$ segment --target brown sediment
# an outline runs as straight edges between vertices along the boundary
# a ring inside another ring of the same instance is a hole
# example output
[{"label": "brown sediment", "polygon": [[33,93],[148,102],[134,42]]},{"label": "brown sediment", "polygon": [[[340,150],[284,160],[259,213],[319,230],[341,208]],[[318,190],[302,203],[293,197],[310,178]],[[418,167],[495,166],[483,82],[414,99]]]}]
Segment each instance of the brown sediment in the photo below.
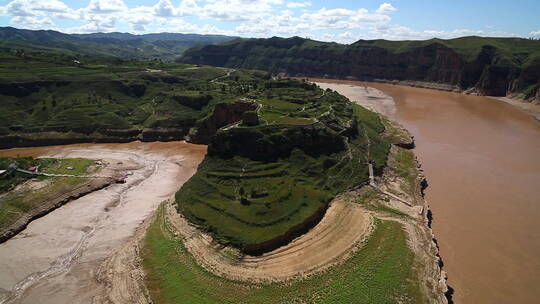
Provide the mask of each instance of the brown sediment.
[{"label": "brown sediment", "polygon": [[[129,168],[124,169],[117,165],[112,165],[99,172],[101,175],[111,175],[108,177],[90,178],[86,181],[76,185],[72,188],[58,193],[46,193],[40,202],[36,202],[37,207],[25,213],[15,222],[11,225],[0,231],[0,244],[15,236],[26,228],[30,222],[44,216],[67,203],[93,192],[107,187],[115,183],[119,183],[123,182],[123,176],[120,172]],[[13,191],[19,191],[17,188]],[[28,187],[32,187],[30,184]]]},{"label": "brown sediment", "polygon": [[[376,80],[368,82],[363,81],[319,78],[299,78],[304,79],[320,84],[324,89],[333,84],[347,84],[351,86],[351,89],[340,87],[340,90],[350,98],[356,98],[358,102],[369,109],[384,115],[395,121],[395,109],[388,111],[384,109],[385,105],[385,101],[377,102],[380,94],[376,92],[381,92],[383,96],[389,96],[377,89],[375,84],[385,84],[403,86],[457,93],[461,93],[475,96],[479,94],[474,90],[470,90],[466,91],[450,85],[438,83],[411,81],[390,81]],[[526,100],[510,95],[504,97],[486,96],[512,105],[531,116],[540,122],[540,101],[539,96]],[[365,95],[370,99],[359,99],[360,91],[362,87],[367,94]]]},{"label": "brown sediment", "polygon": [[99,293],[92,299],[92,303],[96,304],[100,303],[115,304],[131,303],[142,304],[152,303],[150,296],[145,284],[145,275],[142,264],[142,260],[140,252],[143,247],[144,238],[147,229],[154,219],[148,217],[142,225],[138,227],[134,235],[126,243],[113,253],[100,265],[95,276],[96,281],[102,286],[103,291]]},{"label": "brown sediment", "polygon": [[330,89],[336,91],[350,99],[351,101],[361,105],[366,108],[372,111],[383,115],[391,120],[395,120],[395,105],[393,99],[379,90],[365,85],[343,85],[349,83],[346,81],[333,80],[321,79],[310,79],[323,89]]},{"label": "brown sediment", "polygon": [[533,101],[527,102],[521,99],[515,98],[511,96],[506,96],[508,97],[491,97],[501,101],[502,101],[512,105],[520,109],[526,113],[532,116],[538,121],[540,122],[540,100]]},{"label": "brown sediment", "polygon": [[250,256],[232,248],[224,247],[212,239],[212,237],[193,226],[183,217],[179,214],[171,204],[167,204],[167,218],[183,241],[184,245],[201,266],[217,275],[236,280],[254,282],[271,282],[284,281],[308,276],[326,269],[344,260],[354,252],[370,234],[372,227],[372,217],[360,205],[346,201],[338,197],[331,204],[322,220],[311,230],[284,246],[258,256]]},{"label": "brown sediment", "polygon": [[540,284],[540,239],[535,226],[540,215],[537,202],[540,195],[540,161],[540,124],[528,115],[512,106],[490,98],[447,92],[385,84],[360,82],[346,83],[371,86],[393,97],[397,109],[396,114],[398,121],[414,135],[417,146],[415,152],[421,160],[430,185],[426,192],[426,197],[434,214],[433,229],[438,238],[445,269],[449,274],[449,284],[455,288],[454,300],[459,303],[534,303],[540,297],[540,290],[534,286]]},{"label": "brown sediment", "polygon": [[[130,263],[128,251],[137,249],[128,245],[136,231],[162,202],[171,198],[177,190],[195,171],[206,152],[206,147],[189,144],[184,142],[150,143],[133,142],[125,144],[85,144],[31,148],[23,148],[1,151],[2,155],[66,158],[80,157],[113,159],[118,163],[137,163],[138,167],[127,179],[125,184],[116,184],[74,200],[29,224],[20,237],[15,237],[0,245],[0,303],[124,303],[122,275],[135,276],[128,270]],[[108,280],[103,263],[112,267],[124,264],[125,268],[116,272],[119,281],[112,283]]]}]

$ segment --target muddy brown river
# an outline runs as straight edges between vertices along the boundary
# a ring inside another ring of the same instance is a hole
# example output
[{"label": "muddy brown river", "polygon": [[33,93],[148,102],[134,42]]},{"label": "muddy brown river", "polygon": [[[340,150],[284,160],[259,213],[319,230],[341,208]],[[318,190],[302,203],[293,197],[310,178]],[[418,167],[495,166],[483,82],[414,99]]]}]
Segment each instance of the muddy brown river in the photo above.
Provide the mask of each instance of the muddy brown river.
[{"label": "muddy brown river", "polygon": [[100,269],[104,261],[133,235],[138,227],[150,216],[160,203],[170,198],[183,183],[193,175],[206,152],[206,147],[179,142],[165,143],[145,143],[135,142],[126,144],[85,144],[50,147],[13,149],[0,151],[0,156],[69,157],[78,157],[113,160],[120,162],[129,162],[137,165],[125,184],[116,184],[95,192],[73,201],[41,218],[31,222],[25,230],[15,237],[0,245],[0,303],[96,303],[96,299],[103,295],[105,287],[96,280],[96,274],[107,269]]},{"label": "muddy brown river", "polygon": [[[354,82],[346,84],[326,84],[322,85],[339,91],[353,100],[365,97],[362,86],[370,86],[390,95],[395,101],[395,118],[414,135],[417,146],[415,152],[421,162],[429,183],[426,196],[434,215],[433,227],[449,277],[449,283],[455,290],[454,299],[456,303],[538,303],[540,296],[540,244],[539,222],[540,218],[540,123],[527,114],[510,105],[490,98],[424,89],[383,84]],[[376,103],[379,97],[374,94],[369,102]]]}]

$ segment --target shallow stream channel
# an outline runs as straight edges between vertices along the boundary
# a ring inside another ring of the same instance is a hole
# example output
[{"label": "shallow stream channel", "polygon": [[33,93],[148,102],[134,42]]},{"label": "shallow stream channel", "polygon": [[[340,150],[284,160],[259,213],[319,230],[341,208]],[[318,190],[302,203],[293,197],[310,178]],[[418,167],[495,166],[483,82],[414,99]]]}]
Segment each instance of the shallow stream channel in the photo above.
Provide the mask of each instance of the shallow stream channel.
[{"label": "shallow stream channel", "polygon": [[206,147],[179,142],[163,143],[145,143],[136,142],[124,144],[89,144],[1,150],[0,156],[7,157],[23,156],[65,158],[86,158],[111,162],[132,164],[133,169],[124,184],[114,184],[104,189],[96,191],[73,201],[30,223],[26,229],[13,238],[0,245],[0,303],[92,303],[103,293],[106,286],[95,279],[98,273],[108,269],[101,269],[103,264],[115,251],[132,237],[136,231],[152,214],[161,202],[171,198],[181,185],[193,175],[206,152]]}]

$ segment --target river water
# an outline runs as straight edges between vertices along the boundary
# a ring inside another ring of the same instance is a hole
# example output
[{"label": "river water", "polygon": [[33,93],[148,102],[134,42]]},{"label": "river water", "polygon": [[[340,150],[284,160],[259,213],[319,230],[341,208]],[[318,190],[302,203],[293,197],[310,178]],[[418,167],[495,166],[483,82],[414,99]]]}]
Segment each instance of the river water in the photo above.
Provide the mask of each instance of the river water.
[{"label": "river water", "polygon": [[432,90],[385,84],[354,82],[327,85],[354,100],[360,98],[360,86],[368,86],[378,89],[391,96],[395,102],[397,120],[413,134],[417,145],[415,152],[421,162],[429,183],[425,196],[434,214],[433,228],[449,278],[449,285],[455,289],[454,299],[456,303],[538,303],[540,294],[540,234],[538,226],[540,222],[540,123],[527,114],[508,104],[489,98]]},{"label": "river water", "polygon": [[43,217],[32,222],[22,233],[0,245],[0,303],[91,303],[105,288],[96,282],[96,274],[104,261],[133,235],[142,222],[146,220],[162,201],[169,199],[194,172],[206,153],[206,147],[188,144],[183,142],[161,143],[145,143],[135,142],[126,144],[87,144],[47,147],[0,150],[0,156],[69,157],[79,157],[114,160],[120,162],[137,164],[135,169],[125,184],[116,184],[95,192],[73,201]]}]

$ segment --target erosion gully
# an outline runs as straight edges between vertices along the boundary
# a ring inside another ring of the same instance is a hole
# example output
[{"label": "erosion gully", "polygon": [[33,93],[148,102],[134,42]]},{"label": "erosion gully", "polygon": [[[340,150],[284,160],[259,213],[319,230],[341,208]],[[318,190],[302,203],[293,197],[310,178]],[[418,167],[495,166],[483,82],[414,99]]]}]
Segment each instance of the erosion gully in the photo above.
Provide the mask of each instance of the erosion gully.
[{"label": "erosion gully", "polygon": [[206,153],[206,147],[179,142],[163,143],[145,143],[135,142],[124,144],[89,144],[0,150],[0,156],[24,156],[69,158],[78,157],[136,163],[137,167],[127,179],[126,184],[116,184],[90,194],[69,203],[43,217],[32,222],[22,233],[0,245],[0,303],[92,303],[94,298],[104,291],[104,286],[95,280],[95,276],[103,262],[135,233],[137,227],[148,218],[161,202],[171,197],[194,172]]},{"label": "erosion gully", "polygon": [[540,236],[538,230],[540,212],[540,122],[513,106],[491,98],[386,84],[342,81],[328,85],[353,100],[359,98],[362,89],[366,86],[378,89],[394,98],[396,119],[414,135],[416,144],[415,152],[421,162],[429,184],[426,190],[426,197],[434,215],[433,227],[449,279],[448,284],[455,289],[453,298],[456,303],[536,303],[540,297]]}]

